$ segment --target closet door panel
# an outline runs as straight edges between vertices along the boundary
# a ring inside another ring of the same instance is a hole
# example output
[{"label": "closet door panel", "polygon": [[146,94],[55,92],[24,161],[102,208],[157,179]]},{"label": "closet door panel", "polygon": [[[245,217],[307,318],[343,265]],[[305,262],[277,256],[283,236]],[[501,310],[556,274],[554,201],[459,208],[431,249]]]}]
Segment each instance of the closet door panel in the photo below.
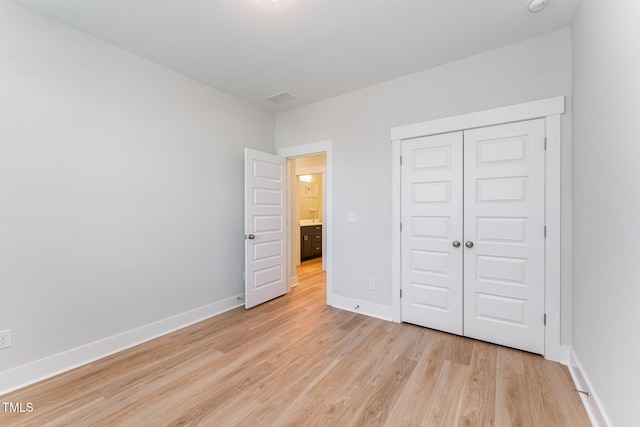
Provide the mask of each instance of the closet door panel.
[{"label": "closet door panel", "polygon": [[529,121],[464,131],[464,240],[473,244],[472,248],[464,247],[464,335],[544,355],[544,119]]},{"label": "closet door panel", "polygon": [[453,241],[462,242],[462,133],[459,132],[403,141],[402,146],[403,165],[402,172],[402,321],[457,334],[462,334],[462,247],[453,247]]}]

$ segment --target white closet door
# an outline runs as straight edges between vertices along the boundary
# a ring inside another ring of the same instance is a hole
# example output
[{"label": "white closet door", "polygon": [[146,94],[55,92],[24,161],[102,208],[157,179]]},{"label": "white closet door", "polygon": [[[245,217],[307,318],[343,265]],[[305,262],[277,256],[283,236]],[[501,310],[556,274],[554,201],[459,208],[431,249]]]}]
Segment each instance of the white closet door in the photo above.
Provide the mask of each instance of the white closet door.
[{"label": "white closet door", "polygon": [[402,225],[402,321],[457,334],[462,334],[462,246],[454,247],[454,242],[462,242],[462,148],[463,140],[460,132],[402,141]]},{"label": "white closet door", "polygon": [[464,335],[470,337],[544,355],[544,133],[544,119],[529,121],[464,131],[464,204],[465,214],[464,229],[466,246],[464,250]]}]

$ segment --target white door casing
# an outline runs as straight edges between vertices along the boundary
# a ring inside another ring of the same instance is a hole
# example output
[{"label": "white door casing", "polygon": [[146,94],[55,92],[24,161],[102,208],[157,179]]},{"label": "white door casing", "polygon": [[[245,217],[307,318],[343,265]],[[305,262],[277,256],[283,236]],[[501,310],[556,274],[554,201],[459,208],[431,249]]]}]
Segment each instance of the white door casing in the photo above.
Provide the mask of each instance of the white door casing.
[{"label": "white door casing", "polygon": [[245,308],[250,308],[287,293],[286,266],[286,159],[274,155],[245,148]]},{"label": "white door casing", "polygon": [[473,247],[464,247],[464,335],[470,337],[544,355],[544,220],[545,205],[544,170],[544,119],[539,119],[464,131],[464,241]]},{"label": "white door casing", "polygon": [[462,234],[463,222],[462,195],[463,187],[462,171],[463,159],[462,155],[463,137],[462,131],[404,141],[402,145],[402,249],[402,320],[408,322],[460,335],[463,333],[462,287],[463,261]]},{"label": "white door casing", "polygon": [[[326,270],[326,303],[331,306],[335,305],[332,282],[332,276],[333,234],[332,230],[333,218],[332,188],[333,176],[333,140],[326,140],[299,145],[279,148],[276,153],[282,157],[289,159],[319,154],[326,154],[326,185],[322,184],[326,195],[323,199],[325,206],[323,206],[323,266]],[[296,273],[296,263],[292,256],[295,250],[295,243],[289,238],[287,241],[287,248],[289,263],[289,273],[290,277],[294,277]],[[291,227],[299,228],[295,222],[288,221],[291,235],[295,235]],[[291,199],[292,192],[288,192],[288,199]],[[287,201],[291,205],[291,200]]]}]

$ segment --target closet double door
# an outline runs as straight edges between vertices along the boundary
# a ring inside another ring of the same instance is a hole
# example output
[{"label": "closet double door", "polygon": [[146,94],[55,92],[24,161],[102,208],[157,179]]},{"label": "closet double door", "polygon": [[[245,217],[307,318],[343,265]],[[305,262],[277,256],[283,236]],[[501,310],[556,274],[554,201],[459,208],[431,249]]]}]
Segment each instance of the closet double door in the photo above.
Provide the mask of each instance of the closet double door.
[{"label": "closet double door", "polygon": [[402,142],[402,304],[402,321],[544,355],[544,208],[545,129],[544,120],[540,119],[406,140]]}]

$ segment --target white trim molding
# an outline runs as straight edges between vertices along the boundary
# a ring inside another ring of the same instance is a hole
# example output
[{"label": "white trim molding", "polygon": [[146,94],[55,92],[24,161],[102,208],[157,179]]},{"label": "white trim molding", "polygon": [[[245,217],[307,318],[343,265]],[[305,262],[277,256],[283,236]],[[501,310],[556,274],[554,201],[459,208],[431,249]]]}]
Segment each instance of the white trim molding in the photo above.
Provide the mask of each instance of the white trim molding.
[{"label": "white trim molding", "polygon": [[578,358],[573,349],[569,348],[569,360],[568,367],[572,378],[577,390],[582,391],[579,393],[583,404],[594,427],[611,427],[612,424],[605,412],[601,402]]},{"label": "white trim molding", "polygon": [[546,237],[544,242],[545,248],[545,311],[547,325],[545,329],[545,358],[558,362],[562,362],[561,324],[562,326],[561,311],[561,204],[561,119],[559,114],[554,114],[546,117],[546,133],[547,147],[545,159],[545,215]]},{"label": "white trim molding", "polygon": [[487,110],[456,116],[444,118],[398,127],[391,128],[391,140],[399,140],[451,132],[513,122],[545,117],[564,113],[565,108],[564,104],[565,100],[564,96],[557,97]]},{"label": "white trim molding", "polygon": [[244,306],[244,293],[201,307],[130,330],[75,348],[34,361],[8,370],[0,372],[0,395],[2,395],[54,376],[143,343],[199,322],[238,307]]},{"label": "white trim molding", "polygon": [[388,321],[392,321],[392,311],[391,307],[351,298],[339,295],[333,295],[333,302],[332,307],[361,314],[380,319]]},{"label": "white trim molding", "polygon": [[402,321],[401,316],[401,300],[400,296],[401,284],[401,242],[400,225],[402,217],[401,214],[401,207],[402,203],[401,196],[401,165],[400,161],[401,155],[401,140],[392,140],[392,200],[391,204],[392,210],[392,298],[392,321],[399,323]]},{"label": "white trim molding", "polygon": [[277,154],[282,157],[293,158],[307,156],[317,154],[324,154],[322,153],[333,151],[333,140],[326,140],[310,143],[287,147],[282,147],[277,150]]},{"label": "white trim molding", "polygon": [[541,118],[545,119],[547,146],[545,165],[545,221],[547,228],[547,237],[545,241],[545,310],[547,321],[545,332],[545,358],[559,362],[566,361],[561,343],[561,302],[560,298],[561,282],[560,210],[561,168],[561,120],[560,115],[564,113],[564,96],[552,98],[423,122],[391,129],[392,159],[392,312],[392,320],[399,323],[402,319],[400,298],[401,282],[401,234],[400,230],[401,214],[401,179],[400,156],[402,140],[470,129]]}]

